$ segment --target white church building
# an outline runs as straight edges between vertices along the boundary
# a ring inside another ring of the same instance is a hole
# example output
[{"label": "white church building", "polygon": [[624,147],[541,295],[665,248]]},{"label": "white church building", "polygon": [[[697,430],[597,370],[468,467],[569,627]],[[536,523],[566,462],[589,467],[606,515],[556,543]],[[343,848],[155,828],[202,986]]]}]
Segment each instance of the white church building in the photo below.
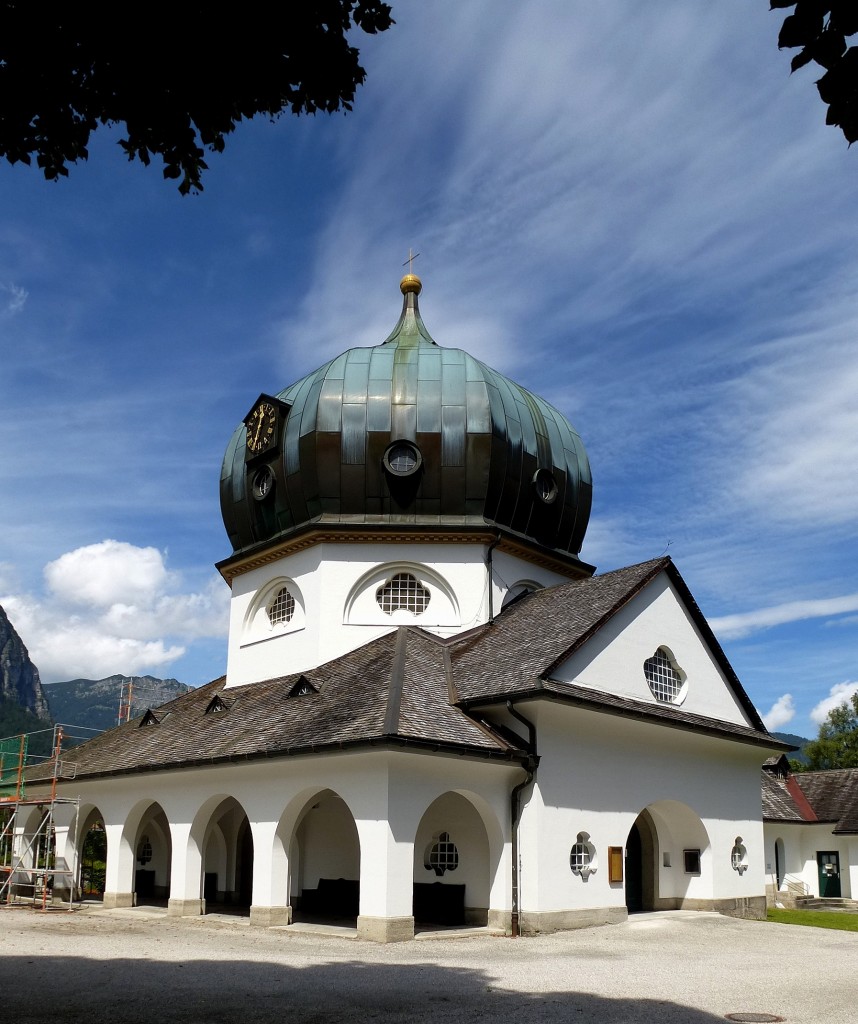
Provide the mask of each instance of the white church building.
[{"label": "white church building", "polygon": [[695,908],[757,918],[765,913],[765,856],[760,801],[760,765],[786,746],[770,737],[671,559],[663,558],[600,575],[579,558],[592,503],[589,463],[579,435],[559,411],[458,348],[440,347],[428,334],[418,310],[419,279],[409,273],[402,281],[403,313],[386,342],[348,350],[282,392],[260,395],[228,444],[221,478],[221,511],[233,551],[218,567],[232,592],[227,675],[67,752],[60,794],[81,799],[78,816],[58,822],[57,841],[72,864],[92,823],[102,821],[107,837],[105,906],[163,901],[171,915],[198,915],[219,907],[246,908],[252,924],[286,925],[299,920],[344,920],[367,940],[407,940],[424,926],[468,925],[524,934],[620,921],[637,909]]}]

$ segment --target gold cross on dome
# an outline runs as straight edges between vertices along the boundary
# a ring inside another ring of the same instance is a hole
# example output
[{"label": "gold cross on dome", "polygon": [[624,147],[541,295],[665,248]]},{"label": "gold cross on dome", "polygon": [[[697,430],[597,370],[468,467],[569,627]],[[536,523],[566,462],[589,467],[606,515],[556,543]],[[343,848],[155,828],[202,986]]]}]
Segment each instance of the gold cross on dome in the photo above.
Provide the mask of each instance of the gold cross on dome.
[{"label": "gold cross on dome", "polygon": [[409,248],[409,256],[407,260],[401,265],[404,266],[408,265],[408,270],[409,274],[412,274],[412,267],[413,259],[419,258],[420,253],[413,254],[412,248]]}]

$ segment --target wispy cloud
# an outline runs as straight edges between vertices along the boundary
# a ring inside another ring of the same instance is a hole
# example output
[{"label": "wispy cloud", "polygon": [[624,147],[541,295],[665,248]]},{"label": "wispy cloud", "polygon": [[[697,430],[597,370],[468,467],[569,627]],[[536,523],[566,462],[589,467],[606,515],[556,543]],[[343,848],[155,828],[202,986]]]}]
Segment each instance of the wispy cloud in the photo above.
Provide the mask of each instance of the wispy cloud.
[{"label": "wispy cloud", "polygon": [[14,315],[21,312],[25,305],[29,295],[26,289],[16,284],[11,283],[0,283],[0,296],[3,296],[2,312],[8,315]]},{"label": "wispy cloud", "polygon": [[840,615],[858,610],[858,592],[840,597],[792,601],[779,605],[746,612],[712,618],[710,624],[716,633],[722,636],[732,638],[745,636],[758,631],[798,621]]}]

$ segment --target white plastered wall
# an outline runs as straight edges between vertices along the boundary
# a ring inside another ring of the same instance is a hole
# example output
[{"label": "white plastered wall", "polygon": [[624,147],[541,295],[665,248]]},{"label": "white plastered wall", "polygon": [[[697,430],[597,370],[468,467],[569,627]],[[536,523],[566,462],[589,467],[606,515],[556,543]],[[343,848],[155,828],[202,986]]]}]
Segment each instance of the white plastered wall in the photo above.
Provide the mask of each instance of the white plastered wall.
[{"label": "white plastered wall", "polygon": [[[226,687],[247,684],[280,675],[309,671],[319,665],[350,652],[401,625],[416,625],[442,636],[453,635],[489,620],[488,572],[485,563],[487,544],[358,543],[354,544],[319,544],[235,577],[232,587]],[[493,552],[492,612],[499,613],[506,590],[525,579],[546,587],[566,578],[506,553]],[[418,616],[401,609],[390,616],[381,610],[375,599],[377,588],[396,572],[410,572],[431,595],[427,609]],[[291,622],[271,627],[266,621],[264,607],[281,585],[289,588],[297,603]]]},{"label": "white plastered wall", "polygon": [[840,867],[841,897],[854,898],[852,893],[858,893],[858,836],[835,835],[831,825],[823,823],[813,824],[767,822],[764,827],[768,880],[772,881],[775,865],[774,845],[778,837],[783,840],[786,859],[786,872],[791,879],[803,882],[809,894],[819,896],[819,881],[817,853],[835,851],[839,854]]},{"label": "white plastered wall", "polygon": [[661,573],[612,618],[599,632],[552,673],[555,679],[654,704],[658,703],[651,693],[644,674],[644,661],[652,656],[659,647],[666,647],[687,680],[686,695],[680,706],[682,711],[742,725],[751,724],[666,574]]},{"label": "white plastered wall", "polygon": [[[254,841],[253,906],[261,907],[287,906],[289,898],[290,849],[307,811],[322,796],[332,791],[353,818],[360,845],[361,915],[376,917],[407,917],[411,915],[415,836],[425,811],[442,795],[454,790],[474,807],[482,822],[488,848],[488,906],[502,911],[509,908],[509,874],[508,797],[511,786],[523,776],[518,766],[404,752],[358,751],[350,753],[233,764],[66,783],[64,795],[81,795],[83,805],[99,807],[108,833],[108,891],[129,895],[133,891],[135,858],[132,846],[147,808],[157,800],[169,824],[172,846],[171,901],[200,901],[209,837],[223,830],[223,851],[209,850],[220,869],[229,873],[230,844],[235,845],[234,827],[220,830],[226,800],[238,822],[246,812]],[[340,863],[329,862],[318,873],[339,871]],[[340,833],[329,829],[330,837],[339,843]],[[322,834],[313,839],[320,854]]]},{"label": "white plastered wall", "polygon": [[[608,882],[608,847],[625,847],[629,831],[641,811],[648,808],[657,827],[657,896],[663,899],[714,900],[762,896],[765,892],[763,835],[760,813],[759,770],[767,752],[751,746],[548,702],[530,702],[519,709],[537,724],[541,761],[534,789],[522,816],[522,911],[554,911],[625,906],[625,884]],[[587,832],[596,850],[597,870],[585,881],[570,870],[569,856],[579,831]],[[731,868],[731,852],[737,835],[748,850],[748,869],[741,874]],[[701,873],[689,874],[684,871],[683,849],[701,849]]]}]

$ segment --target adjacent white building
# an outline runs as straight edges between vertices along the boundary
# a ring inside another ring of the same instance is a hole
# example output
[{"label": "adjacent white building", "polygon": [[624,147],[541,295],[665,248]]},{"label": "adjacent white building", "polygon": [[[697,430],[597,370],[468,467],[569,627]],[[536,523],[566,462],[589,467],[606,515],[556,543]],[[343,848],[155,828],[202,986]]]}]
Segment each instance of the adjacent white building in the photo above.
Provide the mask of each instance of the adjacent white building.
[{"label": "adjacent white building", "polygon": [[664,558],[600,575],[578,557],[590,513],[591,477],[582,440],[559,411],[457,348],[442,348],[429,336],[418,312],[419,279],[406,276],[402,317],[387,340],[374,348],[352,348],[278,395],[261,394],[228,444],[221,481],[221,510],[234,552],[218,566],[232,593],[227,675],[71,751],[75,777],[60,784],[62,793],[81,796],[80,815],[59,828],[58,840],[72,861],[93,821],[103,821],[107,836],[106,906],[165,899],[170,914],[199,914],[224,903],[246,907],[255,924],[287,924],[301,916],[349,919],[362,937],[385,941],[408,938],[425,923],[468,923],[525,933],[623,920],[631,909],[689,907],[760,917],[765,907],[766,863],[760,808],[759,765],[783,746],[769,736],[671,560]]}]

